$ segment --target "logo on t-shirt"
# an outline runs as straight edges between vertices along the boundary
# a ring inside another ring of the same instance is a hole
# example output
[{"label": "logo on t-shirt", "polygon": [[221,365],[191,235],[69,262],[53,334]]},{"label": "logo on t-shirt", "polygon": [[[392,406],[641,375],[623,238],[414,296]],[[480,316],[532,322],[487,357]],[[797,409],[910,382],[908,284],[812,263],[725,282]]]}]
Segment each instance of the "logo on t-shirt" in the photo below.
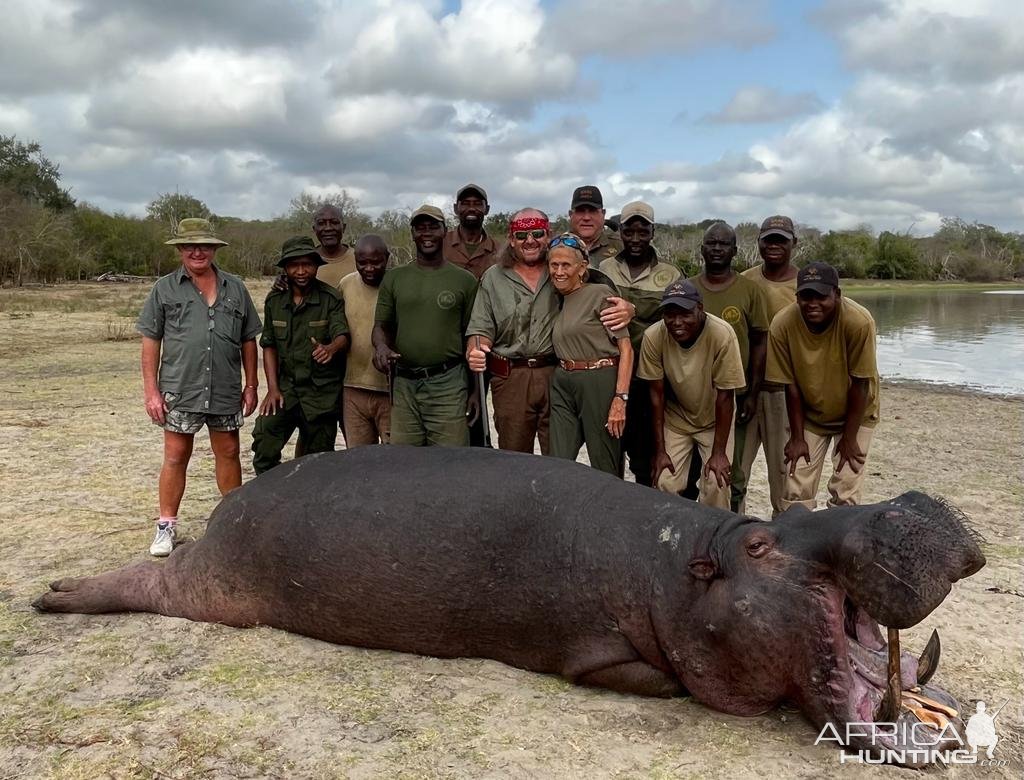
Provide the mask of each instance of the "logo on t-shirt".
[{"label": "logo on t-shirt", "polygon": [[437,298],[437,303],[439,307],[446,310],[451,308],[457,304],[457,298],[455,293],[449,290],[441,291]]},{"label": "logo on t-shirt", "polygon": [[725,307],[722,312],[722,318],[731,325],[736,325],[741,321],[742,317],[741,311],[738,307],[730,305]]},{"label": "logo on t-shirt", "polygon": [[663,288],[667,287],[671,282],[675,281],[678,275],[675,271],[667,269],[662,269],[654,274],[652,278],[653,283],[658,287]]}]

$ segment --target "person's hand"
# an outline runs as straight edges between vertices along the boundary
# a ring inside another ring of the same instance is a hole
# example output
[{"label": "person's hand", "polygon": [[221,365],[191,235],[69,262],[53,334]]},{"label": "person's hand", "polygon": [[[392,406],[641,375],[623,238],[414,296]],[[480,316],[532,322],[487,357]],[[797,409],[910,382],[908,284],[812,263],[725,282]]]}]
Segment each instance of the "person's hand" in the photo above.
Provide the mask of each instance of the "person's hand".
[{"label": "person's hand", "polygon": [[471,427],[475,425],[480,414],[480,400],[478,392],[472,392],[467,399],[467,425]]},{"label": "person's hand", "polygon": [[280,391],[275,389],[268,391],[260,405],[259,412],[260,416],[270,416],[275,414],[278,409],[284,410],[284,398]]},{"label": "person's hand", "polygon": [[839,455],[839,461],[836,470],[837,472],[842,470],[844,463],[848,463],[854,473],[859,473],[865,462],[865,455],[860,449],[855,438],[851,439],[845,436],[840,436],[835,448],[835,453]]},{"label": "person's hand", "polygon": [[749,394],[745,396],[742,406],[737,411],[737,423],[742,424],[746,423],[753,419],[756,413],[757,403],[757,396],[753,394]]},{"label": "person's hand", "polygon": [[709,475],[713,473],[720,488],[725,488],[731,483],[731,465],[727,457],[724,453],[714,453],[705,464],[703,470],[703,477],[708,480]]},{"label": "person's hand", "polygon": [[809,449],[805,440],[802,438],[790,438],[785,447],[784,451],[785,461],[789,466],[789,476],[794,476],[798,462],[801,457],[805,459],[808,464],[810,464]]},{"label": "person's hand", "polygon": [[652,485],[656,488],[661,473],[667,468],[671,474],[675,475],[676,472],[671,460],[666,451],[662,449],[655,453],[652,462]]},{"label": "person's hand", "polygon": [[393,363],[400,359],[400,354],[396,352],[386,345],[382,345],[374,349],[373,362],[375,368],[382,373],[387,374],[390,372],[390,368]]},{"label": "person's hand", "polygon": [[245,417],[250,416],[256,409],[258,398],[257,388],[251,385],[247,385],[243,389],[241,398],[243,415]]},{"label": "person's hand", "polygon": [[311,335],[310,339],[314,347],[312,351],[312,356],[314,361],[320,364],[326,364],[330,362],[334,356],[336,352],[332,344],[322,345]]},{"label": "person's hand", "polygon": [[635,306],[631,303],[622,298],[615,296],[611,296],[605,299],[613,305],[602,310],[600,314],[600,318],[603,326],[610,330],[618,330],[625,327],[631,322],[635,315]]},{"label": "person's hand", "polygon": [[471,371],[478,373],[483,373],[486,369],[486,358],[491,349],[489,345],[481,343],[477,346],[473,347],[467,351],[467,362]]},{"label": "person's hand", "polygon": [[626,418],[626,402],[616,396],[612,400],[609,410],[607,421],[605,426],[609,433],[615,438],[620,438],[623,432]]},{"label": "person's hand", "polygon": [[166,414],[169,410],[162,395],[157,389],[145,395],[145,406],[147,414],[154,423],[161,425],[165,424]]},{"label": "person's hand", "polygon": [[283,272],[275,278],[271,288],[271,292],[280,292],[288,290],[289,288],[287,277]]}]

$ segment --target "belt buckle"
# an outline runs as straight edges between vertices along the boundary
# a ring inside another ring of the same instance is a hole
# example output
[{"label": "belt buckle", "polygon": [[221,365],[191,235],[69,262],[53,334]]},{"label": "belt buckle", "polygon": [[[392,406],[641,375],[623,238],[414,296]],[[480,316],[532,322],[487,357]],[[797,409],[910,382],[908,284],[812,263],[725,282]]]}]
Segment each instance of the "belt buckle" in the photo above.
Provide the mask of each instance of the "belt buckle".
[{"label": "belt buckle", "polygon": [[531,358],[533,357],[527,359],[526,364],[527,368],[536,368],[539,364],[537,358]]}]

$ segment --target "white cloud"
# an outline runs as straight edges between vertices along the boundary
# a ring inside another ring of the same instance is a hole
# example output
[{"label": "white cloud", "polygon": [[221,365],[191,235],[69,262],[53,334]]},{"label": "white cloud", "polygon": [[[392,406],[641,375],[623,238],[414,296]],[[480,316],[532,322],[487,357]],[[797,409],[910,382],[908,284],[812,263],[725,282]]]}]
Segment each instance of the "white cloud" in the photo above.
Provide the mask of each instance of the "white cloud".
[{"label": "white cloud", "polygon": [[820,99],[812,92],[807,91],[788,94],[766,86],[750,85],[739,89],[719,111],[708,114],[701,120],[710,123],[727,124],[767,123],[784,121],[819,110],[822,106]]}]

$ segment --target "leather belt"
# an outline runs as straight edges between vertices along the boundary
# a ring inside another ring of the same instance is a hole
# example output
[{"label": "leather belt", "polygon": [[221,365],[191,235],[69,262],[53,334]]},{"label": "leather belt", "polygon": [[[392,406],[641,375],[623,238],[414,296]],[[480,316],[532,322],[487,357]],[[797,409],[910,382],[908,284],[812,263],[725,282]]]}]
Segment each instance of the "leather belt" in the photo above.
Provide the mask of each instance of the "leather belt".
[{"label": "leather belt", "polygon": [[558,361],[557,357],[553,354],[544,355],[509,359],[511,367],[515,368],[524,367],[533,368],[557,365]]},{"label": "leather belt", "polygon": [[418,380],[423,380],[438,376],[449,371],[453,368],[463,363],[463,359],[459,358],[450,360],[436,365],[421,367],[412,367],[396,364],[395,369],[395,373],[399,376],[407,379]]},{"label": "leather belt", "polygon": [[567,371],[590,370],[617,366],[619,362],[619,355],[611,357],[607,357],[595,360],[567,360],[559,359],[559,364],[561,368]]}]

